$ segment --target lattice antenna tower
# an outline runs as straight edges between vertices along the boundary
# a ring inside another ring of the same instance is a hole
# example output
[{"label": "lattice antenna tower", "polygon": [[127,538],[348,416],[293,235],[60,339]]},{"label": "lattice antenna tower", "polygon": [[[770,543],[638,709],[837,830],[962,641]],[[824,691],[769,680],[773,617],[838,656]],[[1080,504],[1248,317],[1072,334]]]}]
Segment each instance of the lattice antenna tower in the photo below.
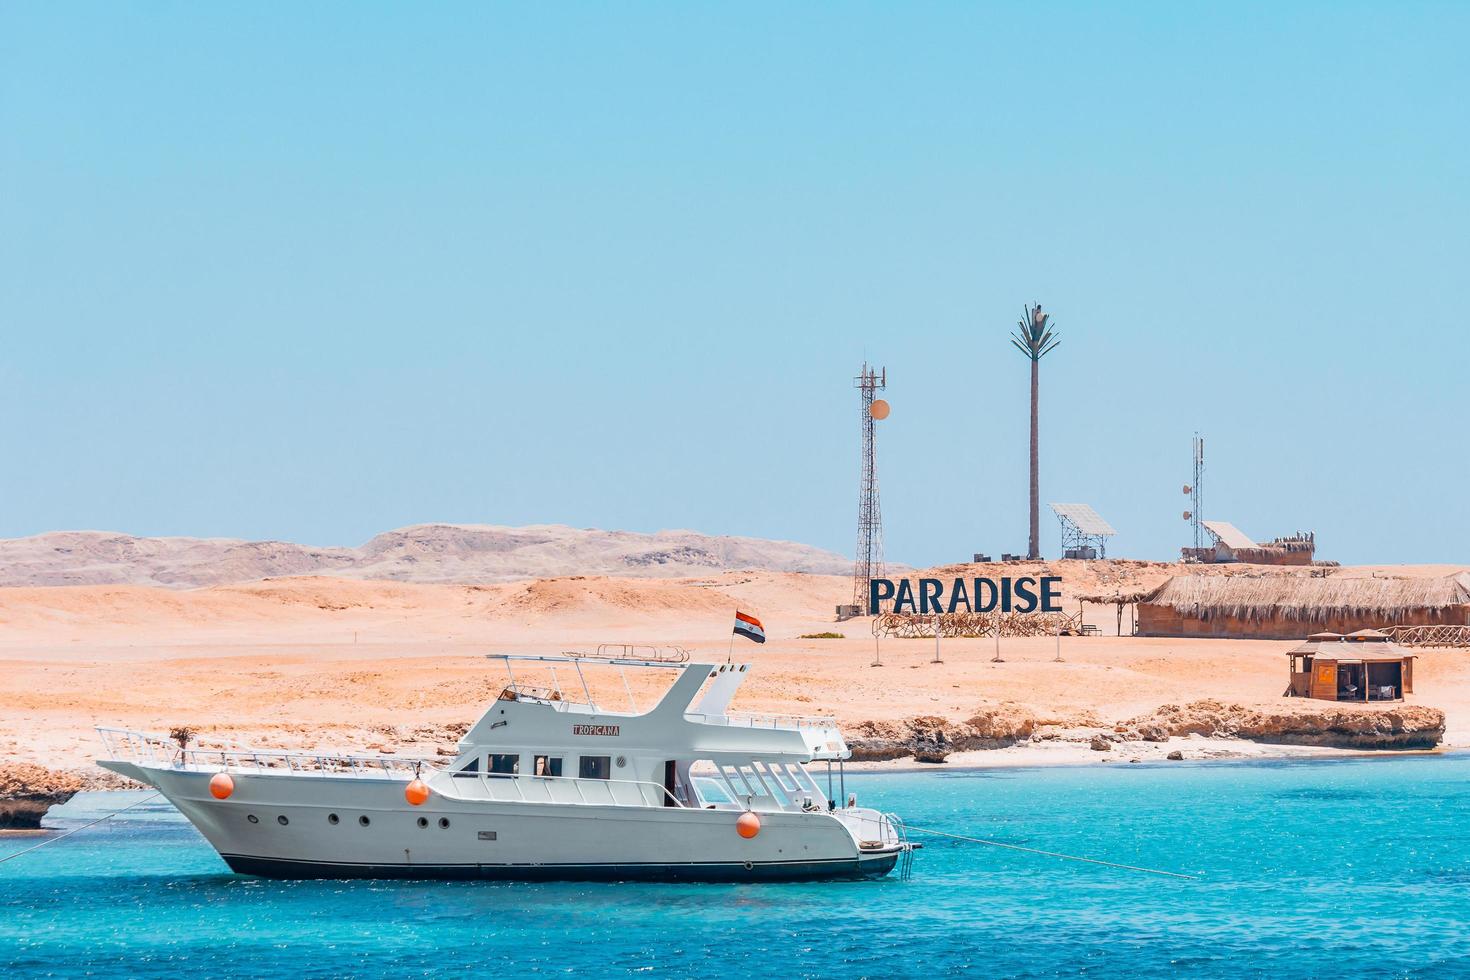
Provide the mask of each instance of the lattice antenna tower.
[{"label": "lattice antenna tower", "polygon": [[[860,394],[861,453],[858,530],[854,576],[853,603],[863,609],[867,608],[871,579],[884,577],[882,521],[875,458],[875,421],[887,416],[888,404],[875,398],[876,391],[886,390],[886,368],[874,370],[864,361],[860,374],[853,382]],[[875,399],[879,408],[875,412]]]},{"label": "lattice antenna tower", "polygon": [[1190,497],[1190,508],[1185,517],[1190,520],[1193,534],[1193,547],[1197,553],[1204,545],[1204,532],[1202,526],[1202,475],[1205,469],[1204,456],[1204,440],[1197,431],[1192,440],[1192,461],[1193,471],[1192,482],[1183,489]]}]

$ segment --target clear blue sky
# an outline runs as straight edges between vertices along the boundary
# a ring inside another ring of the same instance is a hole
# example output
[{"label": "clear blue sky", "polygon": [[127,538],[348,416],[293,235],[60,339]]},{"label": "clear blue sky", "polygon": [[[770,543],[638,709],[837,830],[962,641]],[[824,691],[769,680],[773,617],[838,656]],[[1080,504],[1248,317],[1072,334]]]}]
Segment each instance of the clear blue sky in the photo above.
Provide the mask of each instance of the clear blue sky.
[{"label": "clear blue sky", "polygon": [[[924,564],[1025,547],[1028,368],[1005,338],[1028,300],[1053,311],[1063,344],[1042,364],[1042,500],[1089,501],[1117,526],[1116,555],[1177,558],[1192,432],[1208,439],[1207,512],[1258,537],[1315,528],[1323,557],[1355,562],[1466,561],[1470,280],[1468,5],[1403,3],[1099,4],[60,4],[0,1],[0,537],[76,528],[350,544],[407,522],[560,523],[641,530],[676,528],[795,539],[852,553],[857,495],[856,369],[865,357],[888,368],[893,416],[881,427],[879,459],[889,558]],[[1056,521],[1044,510],[1044,551],[1057,553]]]}]

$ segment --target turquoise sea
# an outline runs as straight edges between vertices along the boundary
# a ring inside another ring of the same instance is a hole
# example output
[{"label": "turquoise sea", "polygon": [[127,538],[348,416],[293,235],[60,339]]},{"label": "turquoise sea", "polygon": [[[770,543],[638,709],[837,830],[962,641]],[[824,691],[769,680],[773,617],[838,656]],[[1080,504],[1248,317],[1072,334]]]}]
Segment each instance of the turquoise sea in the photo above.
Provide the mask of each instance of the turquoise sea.
[{"label": "turquoise sea", "polygon": [[[330,977],[352,975],[490,974],[829,977],[950,976],[1470,976],[1470,755],[1356,761],[1129,765],[1020,771],[955,771],[848,776],[862,803],[899,811],[911,825],[1200,875],[1183,881],[932,838],[916,858],[912,880],[790,885],[721,885],[272,882],[233,876],[191,827],[167,806],[151,805],[0,866],[0,964],[12,975]],[[86,793],[54,814],[57,827],[73,826],[135,798]],[[0,857],[34,843],[35,839],[0,839]]]}]

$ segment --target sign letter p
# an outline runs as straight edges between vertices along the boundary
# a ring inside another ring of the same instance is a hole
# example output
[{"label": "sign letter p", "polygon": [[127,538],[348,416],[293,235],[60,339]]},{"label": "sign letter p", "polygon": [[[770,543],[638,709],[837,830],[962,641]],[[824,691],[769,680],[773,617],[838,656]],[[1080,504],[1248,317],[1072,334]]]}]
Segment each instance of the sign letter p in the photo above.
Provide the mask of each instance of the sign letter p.
[{"label": "sign letter p", "polygon": [[870,584],[870,597],[868,615],[878,615],[881,601],[893,598],[895,591],[893,581],[886,579],[871,579]]}]

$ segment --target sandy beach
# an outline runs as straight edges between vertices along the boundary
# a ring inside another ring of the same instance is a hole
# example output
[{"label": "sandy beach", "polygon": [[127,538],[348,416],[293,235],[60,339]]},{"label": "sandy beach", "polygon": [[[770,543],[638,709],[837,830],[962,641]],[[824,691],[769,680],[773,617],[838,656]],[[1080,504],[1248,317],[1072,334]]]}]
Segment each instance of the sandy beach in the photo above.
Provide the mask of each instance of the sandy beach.
[{"label": "sandy beach", "polygon": [[[1018,639],[989,639],[944,639],[936,656],[934,640],[873,639],[868,619],[833,623],[832,609],[851,596],[846,576],[731,571],[704,578],[657,579],[579,576],[468,586],[303,577],[185,590],[138,586],[0,588],[0,761],[84,768],[99,752],[94,724],[162,731],[178,725],[198,729],[202,743],[385,751],[430,756],[445,751],[504,685],[503,667],[484,659],[485,652],[593,652],[601,642],[677,645],[718,662],[731,653],[729,622],[737,606],[764,619],[771,640],[762,647],[736,638],[732,654],[756,668],[734,707],[741,711],[831,714],[856,731],[923,717],[962,725],[973,719],[1026,734],[985,751],[956,751],[948,765],[1046,765],[1157,759],[1176,749],[1190,759],[1328,755],[1341,750],[1193,736],[1154,742],[1123,738],[1103,752],[1088,743],[1164,706],[1211,700],[1275,711],[1304,702],[1283,699],[1291,641],[1189,640],[1116,636],[1113,607],[1087,607],[1086,616],[1104,636]],[[1445,747],[1470,746],[1470,662],[1461,650],[1421,650],[1410,703],[1439,708],[1447,715]],[[1009,572],[1048,571],[1064,576],[1064,595],[1086,591],[1110,580],[1159,581],[1172,567],[1156,563],[1056,562]],[[627,710],[629,691],[594,679],[593,696],[613,710]],[[646,704],[654,692],[634,686],[633,702]],[[802,639],[826,631],[842,638]]]}]

